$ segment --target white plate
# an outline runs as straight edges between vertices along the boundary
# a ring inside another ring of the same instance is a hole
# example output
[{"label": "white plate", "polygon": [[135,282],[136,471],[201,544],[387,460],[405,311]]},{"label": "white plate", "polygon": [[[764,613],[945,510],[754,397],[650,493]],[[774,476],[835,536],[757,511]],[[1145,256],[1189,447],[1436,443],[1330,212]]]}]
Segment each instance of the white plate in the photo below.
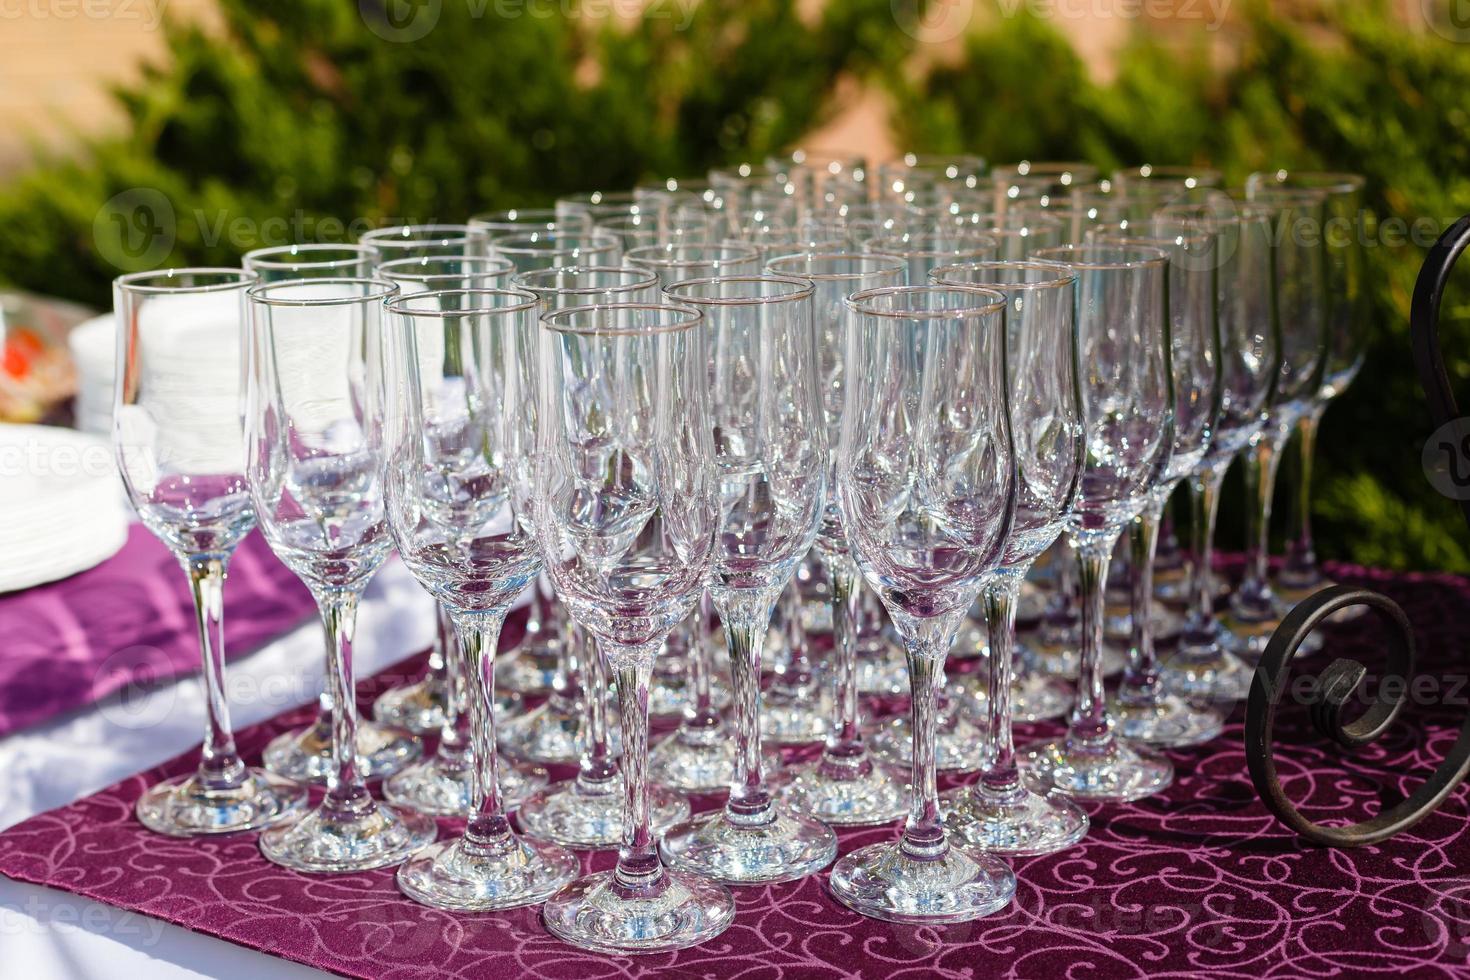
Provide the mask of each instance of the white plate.
[{"label": "white plate", "polygon": [[25,425],[0,425],[0,592],[13,591],[55,581],[99,565],[117,553],[126,542],[129,517],[109,443],[100,438],[63,428]]}]

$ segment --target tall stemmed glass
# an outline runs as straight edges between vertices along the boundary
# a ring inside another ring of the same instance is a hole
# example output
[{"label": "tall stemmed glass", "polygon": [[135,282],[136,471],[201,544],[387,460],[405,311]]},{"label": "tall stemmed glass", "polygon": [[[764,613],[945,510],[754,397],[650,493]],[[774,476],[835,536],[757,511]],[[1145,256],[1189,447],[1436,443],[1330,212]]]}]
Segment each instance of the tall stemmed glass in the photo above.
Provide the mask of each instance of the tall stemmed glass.
[{"label": "tall stemmed glass", "polygon": [[1096,242],[1124,246],[1158,247],[1169,254],[1169,307],[1174,406],[1173,440],[1167,465],[1149,495],[1148,503],[1130,527],[1130,587],[1131,633],[1129,665],[1120,682],[1113,708],[1120,736],[1165,746],[1193,745],[1213,739],[1223,729],[1224,713],[1166,692],[1155,647],[1154,586],[1153,569],[1160,528],[1167,504],[1180,482],[1197,471],[1207,455],[1220,414],[1222,391],[1218,296],[1219,251],[1217,235],[1203,228],[1146,237],[1097,236]]},{"label": "tall stemmed glass", "polygon": [[[244,254],[242,265],[267,283],[319,278],[372,278],[381,259],[380,252],[368,245],[329,245],[307,244],[259,249]],[[333,709],[330,679],[335,650],[329,638],[324,643],[324,687],[318,697],[316,717],[309,726],[281,734],[269,742],[263,753],[264,766],[270,771],[293,781],[325,783],[333,769],[331,745]],[[360,718],[356,733],[357,747],[365,778],[386,777],[403,771],[422,755],[422,742],[403,721],[386,715],[379,721]],[[402,705],[418,702],[432,714],[436,707],[442,723],[445,660],[437,649],[431,653],[429,683],[399,688],[384,694],[389,698],[403,697]]]},{"label": "tall stemmed glass", "polygon": [[830,887],[837,900],[863,914],[881,919],[922,923],[964,921],[994,912],[1011,902],[1016,877],[1000,859],[951,848],[941,819],[935,768],[935,696],[942,683],[942,665],[956,633],[985,580],[1000,564],[1016,508],[1016,462],[1012,443],[1006,366],[1005,297],[993,291],[968,287],[908,286],[866,290],[849,297],[845,398],[837,457],[838,500],[853,556],[868,583],[877,591],[906,644],[914,720],[911,808],[900,839],[859,848],[841,859],[830,874]]},{"label": "tall stemmed glass", "polygon": [[1156,233],[1166,235],[1209,233],[1215,237],[1218,260],[1217,309],[1221,345],[1220,406],[1213,437],[1188,482],[1192,509],[1191,546],[1194,557],[1188,584],[1189,603],[1178,652],[1160,667],[1166,688],[1189,697],[1234,701],[1244,696],[1251,681],[1251,668],[1221,645],[1222,632],[1214,613],[1215,588],[1212,569],[1213,540],[1221,486],[1232,460],[1260,435],[1279,363],[1279,334],[1271,313],[1271,260],[1272,222],[1268,211],[1221,200],[1212,204],[1167,206],[1156,213],[1152,223]]},{"label": "tall stemmed glass", "polygon": [[1265,207],[1273,217],[1273,315],[1279,330],[1281,357],[1265,426],[1245,456],[1247,558],[1245,576],[1229,600],[1225,642],[1234,652],[1249,659],[1258,658],[1289,606],[1272,591],[1269,578],[1269,526],[1277,472],[1281,454],[1294,428],[1310,411],[1320,391],[1326,371],[1328,342],[1327,251],[1324,241],[1326,193],[1318,188],[1256,187],[1251,205]]},{"label": "tall stemmed glass", "polygon": [[945,795],[947,831],[962,845],[993,852],[1018,855],[1048,853],[1073,845],[1087,832],[1087,814],[1061,796],[1036,794],[1023,785],[1016,762],[1012,726],[1014,645],[1017,600],[1030,566],[1062,533],[1080,481],[1084,453],[1074,273],[1067,266],[1046,262],[996,262],[937,269],[933,277],[939,284],[984,286],[1006,297],[1006,358],[1009,408],[1017,471],[1015,515],[998,568],[985,584],[982,596],[989,628],[988,726],[994,753],[975,786],[958,788]]},{"label": "tall stemmed glass", "polygon": [[832,825],[881,824],[901,817],[907,808],[907,788],[871,757],[864,742],[859,717],[858,652],[858,593],[862,581],[848,549],[836,495],[837,444],[841,429],[844,394],[852,368],[846,364],[848,327],[847,296],[860,291],[905,284],[906,262],[897,256],[856,253],[830,253],[780,257],[766,266],[771,274],[804,277],[814,284],[813,300],[823,418],[828,440],[827,496],[816,545],[830,576],[832,591],[834,710],[832,729],[819,760],[790,769],[781,800]]},{"label": "tall stemmed glass", "polygon": [[825,867],[836,855],[837,837],[827,825],[779,805],[763,776],[759,714],[761,653],[776,601],[815,540],[825,496],[828,455],[820,394],[812,283],[804,278],[766,275],[691,280],[665,287],[669,299],[701,309],[706,323],[716,465],[721,493],[721,522],[709,592],[723,624],[730,661],[738,749],[729,797],[723,809],[669,829],[660,844],[660,853],[671,865],[735,883],[792,880]]},{"label": "tall stemmed glass", "polygon": [[237,753],[231,729],[224,677],[223,586],[230,557],[256,520],[245,482],[240,410],[245,291],[258,281],[253,273],[236,269],[193,268],[123,275],[114,282],[114,309],[119,324],[113,433],[116,458],[127,494],[143,524],[171,550],[189,578],[202,657],[206,723],[197,771],[149,786],[135,805],[138,819],[152,831],[179,837],[258,829],[298,814],[306,802],[305,789],[265,771],[246,767]]},{"label": "tall stemmed glass", "polygon": [[706,592],[695,613],[676,628],[665,650],[664,658],[677,657],[683,661],[685,696],[679,727],[650,748],[649,776],[655,784],[690,793],[714,793],[728,789],[733,779],[737,750],[721,712],[730,700],[730,693],[723,685],[715,686],[711,637],[714,608]]},{"label": "tall stemmed glass", "polygon": [[335,654],[329,678],[333,707],[332,746],[333,767],[322,804],[297,822],[268,830],[260,838],[261,851],[272,862],[301,871],[344,872],[397,864],[435,839],[436,825],[430,816],[395,810],[374,800],[367,788],[355,749],[357,722],[353,646],[357,607],[363,591],[393,545],[386,525],[380,464],[374,440],[383,396],[383,303],[399,292],[396,284],[374,279],[331,279],[258,284],[248,292],[252,337],[246,413],[247,477],[259,523],[272,550],[307,585],[316,599]]},{"label": "tall stemmed glass", "polygon": [[[1342,394],[1355,378],[1364,360],[1364,331],[1366,327],[1364,251],[1362,228],[1364,178],[1356,174],[1280,170],[1249,175],[1246,186],[1248,195],[1255,196],[1257,189],[1279,185],[1319,190],[1326,194],[1324,241],[1326,252],[1328,347],[1322,385],[1297,424],[1300,463],[1292,516],[1293,529],[1284,562],[1276,574],[1275,587],[1283,600],[1292,604],[1331,584],[1318,565],[1311,525],[1313,456],[1321,419],[1332,399]],[[1346,613],[1362,612],[1355,606]]]},{"label": "tall stemmed glass", "polygon": [[572,944],[611,953],[678,949],[710,940],[733,920],[734,901],[726,887],[696,874],[662,867],[651,825],[647,773],[648,692],[654,657],[672,629],[691,613],[710,576],[721,512],[703,318],[697,308],[641,304],[610,304],[545,313],[542,321],[539,426],[533,473],[533,524],[548,571],[575,620],[595,638],[616,683],[625,740],[625,792],[623,834],[616,868],[583,877],[549,899],[542,912],[549,931]]},{"label": "tall stemmed glass", "polygon": [[409,859],[396,873],[400,890],[418,902],[440,908],[481,911],[535,904],[573,880],[580,867],[573,854],[554,844],[516,836],[511,830],[499,784],[494,721],[494,663],[500,630],[511,604],[537,574],[540,562],[528,525],[527,462],[534,434],[533,388],[537,301],[532,294],[510,290],[457,290],[399,296],[387,304],[389,336],[381,417],[373,428],[373,451],[382,466],[387,522],[400,556],[418,581],[451,611],[463,665],[474,763],[468,824],[462,837],[434,845]]},{"label": "tall stemmed glass", "polygon": [[[606,847],[618,843],[622,830],[624,777],[615,755],[620,743],[608,721],[606,671],[590,637],[578,637],[579,675],[571,680],[575,690],[570,692],[581,721],[575,733],[578,771],[575,777],[558,783],[522,802],[518,815],[521,825],[532,833],[571,847]],[[580,306],[616,303],[646,303],[658,299],[658,280],[650,271],[634,268],[606,268],[569,266],[522,273],[515,277],[516,286],[536,294],[543,313]],[[649,791],[651,819],[656,832],[685,819],[691,813],[688,801],[677,793],[653,786]],[[534,738],[538,722],[528,714],[513,725],[521,738]]]},{"label": "tall stemmed glass", "polygon": [[1104,696],[1102,666],[1104,599],[1107,565],[1120,534],[1148,505],[1150,492],[1166,466],[1173,440],[1173,381],[1171,363],[1171,333],[1167,303],[1168,253],[1153,247],[1086,244],[1040,250],[1036,257],[1071,265],[1078,278],[1079,363],[1089,366],[1082,376],[1083,417],[1087,454],[1069,531],[1078,559],[1082,619],[1078,695],[1066,736],[1025,750],[1020,765],[1036,787],[1090,799],[1133,800],[1165,789],[1173,779],[1173,765],[1162,755],[1134,746],[1115,735]]}]

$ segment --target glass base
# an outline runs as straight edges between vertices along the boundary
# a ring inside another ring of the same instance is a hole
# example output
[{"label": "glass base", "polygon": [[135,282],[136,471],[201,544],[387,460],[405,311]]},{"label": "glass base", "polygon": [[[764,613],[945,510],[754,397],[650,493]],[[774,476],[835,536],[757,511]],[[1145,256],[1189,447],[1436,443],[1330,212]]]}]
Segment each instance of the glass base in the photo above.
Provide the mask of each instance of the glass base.
[{"label": "glass base", "polygon": [[[450,763],[438,756],[420,762],[385,780],[383,784],[384,796],[390,803],[437,816],[463,817],[472,809],[471,765],[472,756],[466,754],[463,760]],[[546,770],[538,767],[516,766],[501,758],[498,766],[499,786],[504,806],[509,810],[514,809],[527,797],[544,787],[550,781]]]},{"label": "glass base", "polygon": [[660,853],[667,865],[730,883],[764,883],[795,880],[816,872],[829,865],[836,855],[837,841],[834,831],[821,822],[777,806],[772,807],[770,819],[766,823],[738,824],[733,822],[724,809],[669,828],[660,843]]},{"label": "glass base", "polygon": [[464,838],[441,842],[414,855],[399,868],[396,878],[399,889],[408,897],[424,905],[451,910],[473,912],[512,908],[541,903],[572,881],[580,871],[580,864],[574,854],[552,843],[528,838],[519,838],[507,833],[502,840],[489,845],[472,845]]},{"label": "glass base", "polygon": [[368,798],[359,812],[343,812],[320,807],[294,823],[269,829],[260,835],[259,846],[264,856],[273,863],[302,872],[319,873],[353,872],[399,864],[435,840],[438,828],[432,817],[410,811],[398,811]]},{"label": "glass base", "polygon": [[[1051,676],[1075,681],[1079,670],[1080,650],[1076,644],[1056,645],[1045,643],[1038,638],[1032,638],[1021,645],[1023,658],[1028,667],[1033,671]],[[1114,646],[1103,645],[1103,673],[1105,678],[1112,678],[1125,670],[1128,655]]]},{"label": "glass base", "polygon": [[444,726],[446,709],[446,689],[439,679],[427,677],[417,682],[388,690],[375,701],[373,707],[373,718],[380,724],[401,728],[420,735],[439,731]]},{"label": "glass base", "polygon": [[[652,783],[683,793],[714,793],[727,790],[733,780],[736,746],[733,735],[723,725],[712,732],[692,732],[676,731],[654,744],[649,753],[649,778]],[[769,776],[780,772],[784,761],[779,749],[767,748],[763,750],[763,771]]]},{"label": "glass base", "polygon": [[1090,823],[1086,813],[1068,799],[1058,795],[1042,796],[1018,785],[1008,792],[991,791],[983,782],[970,787],[955,788],[941,797],[945,828],[953,846],[1013,856],[1027,856],[1053,853],[1075,845],[1085,836]]},{"label": "glass base", "polygon": [[1090,743],[1064,737],[1028,748],[1020,755],[1019,763],[1030,788],[1041,793],[1057,792],[1073,798],[1127,802],[1158,793],[1170,785],[1174,777],[1173,767],[1167,758],[1151,750],[1135,746],[1111,736]]},{"label": "glass base", "polygon": [[553,681],[556,673],[557,661],[555,654],[543,650],[533,651],[523,647],[510,654],[497,656],[495,666],[495,683],[497,689],[524,695],[547,695],[553,690]]},{"label": "glass base", "polygon": [[698,945],[719,936],[732,923],[735,912],[734,898],[724,885],[696,875],[663,868],[658,887],[632,893],[616,884],[614,871],[598,872],[575,881],[547,901],[542,913],[548,931],[569,944],[589,950],[618,954],[652,953],[676,950]]},{"label": "glass base", "polygon": [[860,649],[856,663],[857,671],[857,685],[860,693],[872,695],[901,696],[908,694],[910,690],[905,656],[900,647],[889,639],[885,632],[870,638],[866,649]]},{"label": "glass base", "polygon": [[[691,686],[680,679],[665,679],[662,683],[656,674],[650,686],[649,699],[650,718],[658,719],[677,718],[693,704],[693,691]],[[732,702],[729,687],[716,675],[710,679],[711,707],[718,712],[723,710]]]},{"label": "glass base", "polygon": [[[623,826],[624,781],[619,773],[602,786],[581,785],[576,779],[563,781],[533,795],[520,805],[517,820],[526,833],[568,847],[586,849],[615,847],[622,839]],[[688,818],[691,811],[689,801],[681,795],[656,786],[649,786],[650,819],[655,834]]]},{"label": "glass base", "polygon": [[858,753],[845,758],[825,757],[790,769],[780,794],[781,802],[794,811],[808,815],[832,826],[862,826],[888,823],[906,815],[909,810],[909,786],[860,749]]},{"label": "glass base", "polygon": [[1224,713],[1208,705],[1195,703],[1175,695],[1163,694],[1153,703],[1115,699],[1109,702],[1109,713],[1115,724],[1115,734],[1127,739],[1164,747],[1185,747],[1206,743],[1221,734],[1225,720]]},{"label": "glass base", "polygon": [[887,921],[920,924],[961,922],[976,919],[1001,910],[1010,904],[1017,884],[1013,871],[1002,861],[989,855],[964,853],[950,846],[941,857],[921,859],[907,855],[900,840],[865,846],[850,853],[834,866],[828,885],[837,901],[863,915]]},{"label": "glass base", "polygon": [[[1223,631],[1219,640],[1227,651],[1252,663],[1259,661],[1286,611],[1291,607],[1282,606],[1279,615],[1260,620],[1242,618],[1236,614],[1229,612],[1222,615],[1220,622]],[[1321,632],[1314,632],[1308,635],[1297,651],[1297,656],[1308,656],[1321,650],[1323,641]]]},{"label": "glass base", "polygon": [[776,745],[805,745],[823,741],[831,732],[832,701],[813,685],[796,692],[769,689],[763,693],[759,716],[763,741]]},{"label": "glass base", "polygon": [[1159,676],[1166,690],[1187,699],[1222,704],[1229,704],[1247,697],[1255,670],[1237,655],[1227,652],[1219,644],[1189,648],[1175,653],[1160,665]]},{"label": "glass base", "polygon": [[[333,770],[330,723],[319,718],[311,727],[281,734],[268,744],[263,755],[264,767],[279,776],[299,782],[325,783]],[[360,718],[357,727],[357,744],[361,773],[365,779],[377,779],[397,773],[418,759],[422,753],[422,740],[405,729],[386,726]]]},{"label": "glass base", "polygon": [[305,809],[308,794],[305,787],[263,770],[250,768],[238,788],[210,790],[200,782],[196,772],[151,785],[137,801],[135,812],[140,822],[151,831],[171,836],[186,837],[257,830],[297,816]]},{"label": "glass base", "polygon": [[[954,772],[975,772],[989,761],[990,753],[984,727],[966,717],[957,699],[951,699],[946,709],[941,711],[937,726],[935,742],[936,765],[938,770]],[[898,768],[910,768],[912,761],[912,731],[908,714],[884,722],[868,741],[871,753],[880,762]]]},{"label": "glass base", "polygon": [[[1011,692],[1012,711],[1014,721],[1029,723],[1063,717],[1071,708],[1074,700],[1071,688],[1063,682],[1051,676],[1028,671],[1015,676]],[[988,674],[984,670],[972,672],[951,685],[951,696],[956,698],[965,717],[982,728],[988,725]]]},{"label": "glass base", "polygon": [[[1184,621],[1181,615],[1165,608],[1154,607],[1151,618],[1152,631],[1151,635],[1156,645],[1168,646],[1176,642],[1184,627]],[[1105,641],[1125,647],[1131,643],[1132,623],[1132,614],[1125,606],[1122,611],[1114,615],[1108,615],[1105,619]]]},{"label": "glass base", "polygon": [[[580,706],[575,703],[569,705],[564,699],[553,698],[520,716],[506,722],[497,729],[497,743],[502,754],[516,760],[540,765],[577,764],[583,752],[582,731],[585,720]],[[608,736],[610,750],[615,756],[620,750],[619,732],[615,714],[609,713]]]}]

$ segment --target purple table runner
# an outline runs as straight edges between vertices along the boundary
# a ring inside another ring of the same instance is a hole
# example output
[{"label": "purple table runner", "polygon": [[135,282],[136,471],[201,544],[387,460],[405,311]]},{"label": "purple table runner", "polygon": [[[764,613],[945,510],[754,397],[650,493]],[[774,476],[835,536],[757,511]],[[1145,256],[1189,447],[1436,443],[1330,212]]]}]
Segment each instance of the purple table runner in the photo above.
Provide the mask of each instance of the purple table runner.
[{"label": "purple table runner", "polygon": [[[0,597],[0,737],[93,703],[131,685],[155,683],[200,670],[201,662],[192,605],[184,572],[164,546],[140,524],[132,525],[124,549],[103,564],[60,581]],[[308,591],[272,554],[263,539],[255,532],[246,538],[232,560],[225,588],[226,650],[231,656],[246,653],[287,632],[315,611]]]},{"label": "purple table runner", "polygon": [[[645,957],[616,957],[573,950],[547,934],[535,908],[469,916],[424,908],[398,895],[391,869],[346,876],[310,877],[276,868],[260,858],[253,835],[211,840],[173,840],[148,833],[133,819],[132,805],[147,784],[193,767],[193,752],[0,834],[0,873],[92,898],[342,975],[400,980],[435,977],[815,977],[1193,977],[1205,972],[1238,978],[1358,976],[1379,971],[1414,977],[1470,976],[1470,826],[1463,787],[1421,825],[1379,846],[1334,851],[1303,844],[1262,808],[1245,773],[1239,710],[1221,739],[1171,754],[1179,774],[1165,794],[1126,806],[1088,806],[1094,822],[1084,843],[1063,853],[1014,861],[1019,883],[1014,905],[989,919],[946,927],[909,927],[863,919],[830,899],[825,872],[798,882],[735,889],[739,910],[731,929],[704,947]],[[1305,708],[1282,706],[1278,762],[1287,792],[1316,818],[1359,817],[1377,808],[1382,789],[1403,792],[1424,777],[1452,741],[1466,705],[1464,653],[1470,646],[1470,584],[1452,576],[1387,574],[1337,568],[1341,580],[1382,590],[1403,604],[1417,628],[1426,683],[1385,739],[1348,760],[1307,732]],[[1373,670],[1377,630],[1370,622],[1332,629],[1328,651],[1308,663],[1319,670],[1335,652],[1358,655]],[[271,735],[309,720],[310,705],[239,733],[240,750],[252,761]],[[421,657],[361,683],[361,704],[422,668]],[[841,852],[896,834],[891,826],[841,832]],[[1018,741],[1052,734],[1057,725],[1021,726]],[[588,868],[608,867],[614,855],[605,852],[583,858]],[[460,829],[454,821],[442,821],[442,835]],[[698,797],[695,809],[708,809],[715,800]]]}]

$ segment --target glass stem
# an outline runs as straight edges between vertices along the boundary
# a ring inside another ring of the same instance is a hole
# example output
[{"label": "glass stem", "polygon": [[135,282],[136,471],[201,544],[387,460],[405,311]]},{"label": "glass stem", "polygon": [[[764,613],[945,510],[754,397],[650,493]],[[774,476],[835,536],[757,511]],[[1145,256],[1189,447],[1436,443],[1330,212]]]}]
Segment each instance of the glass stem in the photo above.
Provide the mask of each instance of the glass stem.
[{"label": "glass stem", "polygon": [[789,697],[800,697],[809,689],[811,681],[811,665],[807,640],[801,620],[801,597],[794,576],[779,599],[782,612],[782,629],[785,640],[785,655],[772,687],[779,686]]},{"label": "glass stem", "polygon": [[206,722],[197,779],[208,790],[225,790],[240,787],[246,776],[246,770],[237,753],[232,733],[224,681],[223,587],[228,561],[228,555],[199,555],[186,558],[184,566],[189,578],[201,651],[206,700]]},{"label": "glass stem", "polygon": [[649,689],[653,660],[659,644],[641,648],[616,648],[604,650],[616,681],[622,723],[624,788],[623,837],[613,878],[615,894],[620,898],[650,897],[658,893],[664,880],[652,831],[647,770],[648,750]]},{"label": "glass stem", "polygon": [[1106,577],[1111,554],[1117,538],[1117,532],[1076,537],[1073,542],[1077,555],[1078,576],[1081,599],[1081,644],[1077,700],[1069,724],[1067,739],[1096,744],[1111,737],[1104,694],[1102,658]]},{"label": "glass stem", "polygon": [[901,845],[904,856],[917,860],[934,860],[944,856],[948,848],[941,820],[938,798],[936,745],[937,727],[936,695],[943,679],[942,667],[950,645],[969,604],[967,603],[954,613],[911,621],[913,635],[907,645],[907,663],[911,685],[912,719],[911,809],[904,828]]},{"label": "glass stem", "polygon": [[471,816],[464,834],[467,848],[502,846],[511,833],[498,784],[498,762],[493,712],[494,696],[494,661],[506,610],[502,609],[459,613],[456,617],[456,626],[464,664],[471,747],[474,764],[471,783]]},{"label": "glass stem", "polygon": [[445,691],[448,698],[448,669],[449,649],[453,642],[454,629],[451,616],[442,603],[436,602],[436,642],[430,647],[425,681],[428,686]]},{"label": "glass stem", "polygon": [[608,688],[606,668],[595,641],[579,627],[572,625],[570,632],[570,641],[577,649],[583,677],[582,688],[585,714],[584,718],[585,748],[579,760],[578,784],[590,788],[603,787],[616,776],[618,770],[610,751],[607,705],[605,694]]},{"label": "glass stem", "polygon": [[1141,704],[1157,702],[1162,693],[1152,626],[1153,594],[1153,568],[1164,510],[1173,485],[1160,490],[1130,526],[1129,536],[1131,565],[1130,588],[1131,635],[1129,664],[1120,686],[1120,696],[1131,703]]},{"label": "glass stem", "polygon": [[1266,618],[1274,615],[1274,603],[1269,582],[1269,534],[1275,483],[1285,436],[1275,425],[1269,423],[1266,430],[1246,455],[1245,484],[1247,497],[1246,518],[1246,538],[1248,551],[1245,577],[1232,600],[1234,608],[1246,618]]},{"label": "glass stem", "polygon": [[777,593],[727,594],[718,600],[730,657],[736,728],[736,749],[733,776],[725,813],[732,822],[760,825],[775,819],[775,811],[771,794],[764,788],[760,764],[761,748],[759,721],[761,652]]},{"label": "glass stem", "polygon": [[324,807],[348,813],[363,812],[373,806],[372,798],[365,785],[357,754],[357,735],[358,719],[355,697],[355,675],[352,648],[359,597],[356,592],[343,590],[322,593],[317,599],[322,615],[331,655],[327,689],[332,702],[332,764]]},{"label": "glass stem", "polygon": [[1077,623],[1077,610],[1076,606],[1077,586],[1075,551],[1068,542],[1062,542],[1055,552],[1054,556],[1056,567],[1055,588],[1045,610],[1041,630],[1043,643],[1061,648],[1073,643],[1072,632]]},{"label": "glass stem", "polygon": [[1313,471],[1316,441],[1321,420],[1328,403],[1321,401],[1315,403],[1296,425],[1299,439],[1299,475],[1293,517],[1293,532],[1281,576],[1291,586],[1310,587],[1321,582],[1322,578],[1315,552],[1311,520]]},{"label": "glass stem", "polygon": [[1228,466],[1206,468],[1195,474],[1190,483],[1190,498],[1192,506],[1191,545],[1194,556],[1188,589],[1189,607],[1184,628],[1183,642],[1186,648],[1197,649],[1214,645],[1216,641],[1216,626],[1214,613],[1213,546],[1221,488],[1227,468]]},{"label": "glass stem", "polygon": [[859,623],[858,593],[860,586],[858,569],[850,557],[833,555],[828,558],[827,565],[832,591],[832,616],[836,674],[836,724],[827,744],[828,751],[845,757],[862,750],[858,721],[859,693],[857,671],[857,634]]},{"label": "glass stem", "polygon": [[986,791],[1002,794],[1012,792],[1020,787],[1019,771],[1015,761],[1012,694],[1017,603],[1025,577],[1031,565],[1029,561],[1016,566],[999,568],[984,594],[990,654],[988,686],[988,715],[990,736],[994,752],[993,760],[983,772],[981,780]]}]

